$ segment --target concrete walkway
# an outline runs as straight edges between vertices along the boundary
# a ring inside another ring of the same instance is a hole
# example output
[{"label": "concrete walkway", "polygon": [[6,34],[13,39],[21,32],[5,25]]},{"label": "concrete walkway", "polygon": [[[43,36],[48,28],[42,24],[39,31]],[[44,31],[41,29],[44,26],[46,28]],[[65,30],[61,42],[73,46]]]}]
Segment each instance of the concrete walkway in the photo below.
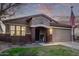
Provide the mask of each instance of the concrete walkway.
[{"label": "concrete walkway", "polygon": [[53,42],[49,43],[41,43],[29,45],[25,45],[24,48],[25,46],[28,47],[35,47],[44,46],[57,45],[61,45],[69,47],[75,49],[79,50],[79,43],[77,42]]},{"label": "concrete walkway", "polygon": [[79,43],[77,42],[60,42],[57,44],[62,45],[73,48],[79,50]]},{"label": "concrete walkway", "polygon": [[69,47],[75,49],[79,50],[79,43],[77,42],[54,42],[50,43],[46,43],[48,44],[40,43],[39,44],[40,46],[44,46],[57,45],[61,45]]},{"label": "concrete walkway", "polygon": [[77,42],[55,42],[55,43],[43,44],[44,43],[40,44],[44,46],[55,45],[61,45],[66,46],[72,48],[79,50],[79,43]]},{"label": "concrete walkway", "polygon": [[69,47],[76,49],[78,49],[79,51],[79,43],[75,42],[52,42],[50,43],[35,43],[31,44],[19,45],[13,45],[10,43],[4,43],[0,44],[0,52],[1,52],[7,49],[19,47],[27,48],[36,47],[46,46],[55,45],[61,45]]}]

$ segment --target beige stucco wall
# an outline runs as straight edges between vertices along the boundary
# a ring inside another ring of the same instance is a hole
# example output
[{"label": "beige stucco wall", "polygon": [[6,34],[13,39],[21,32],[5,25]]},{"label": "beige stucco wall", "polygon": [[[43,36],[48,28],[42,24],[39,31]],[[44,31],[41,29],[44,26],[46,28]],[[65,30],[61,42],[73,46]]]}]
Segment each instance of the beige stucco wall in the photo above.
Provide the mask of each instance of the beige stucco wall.
[{"label": "beige stucco wall", "polygon": [[70,41],[71,37],[71,30],[67,29],[60,28],[62,29],[57,28],[53,28],[53,32],[52,39],[53,42],[61,42],[65,41],[63,42]]}]

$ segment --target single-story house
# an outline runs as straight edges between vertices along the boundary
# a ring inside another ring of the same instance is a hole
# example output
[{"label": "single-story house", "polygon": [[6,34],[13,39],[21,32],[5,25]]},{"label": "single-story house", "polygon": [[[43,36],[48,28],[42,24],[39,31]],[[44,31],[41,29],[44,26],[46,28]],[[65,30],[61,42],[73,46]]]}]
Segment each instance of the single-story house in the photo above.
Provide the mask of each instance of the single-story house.
[{"label": "single-story house", "polygon": [[5,34],[1,35],[3,34],[0,35],[0,40],[12,42],[21,43],[21,42],[24,43],[28,43],[43,42],[47,43],[50,42],[60,42],[71,41],[71,26],[70,25],[62,24],[61,24],[48,16],[43,14],[39,14],[35,15],[29,16],[19,18],[11,19],[2,21],[5,25],[6,28],[4,29],[6,30]]}]

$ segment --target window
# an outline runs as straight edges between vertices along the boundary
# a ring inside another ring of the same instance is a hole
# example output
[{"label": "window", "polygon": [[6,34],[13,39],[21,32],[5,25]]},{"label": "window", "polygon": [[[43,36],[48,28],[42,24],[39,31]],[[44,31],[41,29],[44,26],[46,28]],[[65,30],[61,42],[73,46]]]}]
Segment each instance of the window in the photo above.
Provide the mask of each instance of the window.
[{"label": "window", "polygon": [[16,35],[17,36],[25,36],[26,32],[26,27],[24,26],[10,26],[10,35],[12,36]]},{"label": "window", "polygon": [[24,29],[26,29],[23,25],[22,30],[22,36],[25,36],[26,30]]},{"label": "window", "polygon": [[10,32],[11,36],[15,35],[15,26],[10,26]]},{"label": "window", "polygon": [[21,30],[20,27],[21,26],[16,26],[16,35],[18,36],[22,35],[20,33],[21,31],[19,30]]}]

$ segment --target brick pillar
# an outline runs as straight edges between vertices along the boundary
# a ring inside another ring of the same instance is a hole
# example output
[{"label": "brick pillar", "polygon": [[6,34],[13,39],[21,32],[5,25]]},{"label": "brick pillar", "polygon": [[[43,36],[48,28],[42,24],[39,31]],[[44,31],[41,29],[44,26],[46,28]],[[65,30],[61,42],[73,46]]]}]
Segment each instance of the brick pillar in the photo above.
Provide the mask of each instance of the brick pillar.
[{"label": "brick pillar", "polygon": [[32,27],[31,30],[32,42],[35,42],[35,27]]}]

